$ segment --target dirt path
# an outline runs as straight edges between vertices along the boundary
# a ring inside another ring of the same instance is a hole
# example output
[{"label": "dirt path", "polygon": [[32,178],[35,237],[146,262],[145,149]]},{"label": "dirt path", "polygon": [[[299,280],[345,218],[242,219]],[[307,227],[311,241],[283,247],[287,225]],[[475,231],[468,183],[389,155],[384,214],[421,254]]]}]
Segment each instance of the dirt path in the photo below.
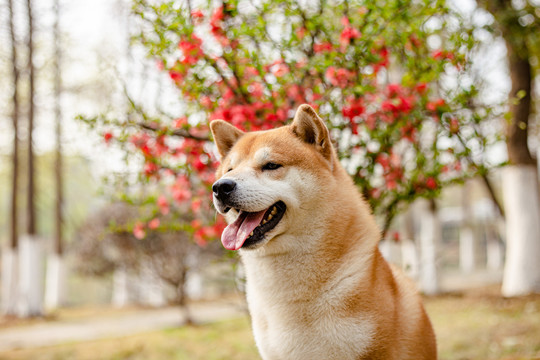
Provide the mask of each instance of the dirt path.
[{"label": "dirt path", "polygon": [[[0,329],[0,352],[24,348],[32,348],[56,345],[69,342],[85,341],[130,335],[138,333],[176,327],[184,322],[184,316],[179,308],[172,308],[149,309],[134,310],[129,312],[89,317],[78,319],[62,320]],[[190,305],[191,318],[197,323],[204,323],[217,321],[238,316],[245,315],[241,303],[228,301],[224,302],[201,303]]]}]

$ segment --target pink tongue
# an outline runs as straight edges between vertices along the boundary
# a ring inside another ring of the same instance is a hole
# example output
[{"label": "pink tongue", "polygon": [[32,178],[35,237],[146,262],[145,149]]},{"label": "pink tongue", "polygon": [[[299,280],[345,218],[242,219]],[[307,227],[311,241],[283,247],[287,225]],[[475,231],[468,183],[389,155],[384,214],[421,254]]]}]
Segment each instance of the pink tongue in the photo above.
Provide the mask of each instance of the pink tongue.
[{"label": "pink tongue", "polygon": [[266,210],[254,213],[241,212],[237,219],[226,227],[222,233],[221,240],[224,247],[229,250],[236,250],[240,249],[249,235],[261,222]]}]

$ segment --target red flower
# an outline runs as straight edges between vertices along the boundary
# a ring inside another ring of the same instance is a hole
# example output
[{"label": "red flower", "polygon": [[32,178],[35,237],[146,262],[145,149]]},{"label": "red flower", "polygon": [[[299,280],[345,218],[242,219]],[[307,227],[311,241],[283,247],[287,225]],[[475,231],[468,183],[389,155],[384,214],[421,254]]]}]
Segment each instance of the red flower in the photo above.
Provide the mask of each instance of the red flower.
[{"label": "red flower", "polygon": [[171,69],[170,71],[169,69],[169,77],[176,83],[178,83],[182,81],[183,80],[183,76],[180,72]]},{"label": "red flower", "polygon": [[149,177],[157,174],[157,173],[159,169],[157,165],[155,163],[151,162],[146,162],[144,166],[144,172],[147,177]]},{"label": "red flower", "polygon": [[422,94],[426,91],[427,87],[427,84],[425,83],[420,83],[415,86],[415,90],[419,93]]},{"label": "red flower", "polygon": [[307,32],[307,31],[305,27],[301,27],[296,30],[296,35],[300,40],[304,38]]},{"label": "red flower", "polygon": [[414,142],[416,139],[416,134],[417,130],[416,129],[411,123],[400,128],[401,136],[402,138],[407,140],[411,142]]},{"label": "red flower", "polygon": [[313,50],[315,53],[319,53],[331,51],[333,47],[333,45],[329,42],[326,42],[322,43],[315,43],[313,46]]},{"label": "red flower", "polygon": [[202,200],[199,198],[195,198],[197,199],[193,199],[191,203],[191,207],[192,211],[196,213],[200,212],[201,207],[202,203]]},{"label": "red flower", "polygon": [[437,184],[436,180],[432,177],[428,177],[426,180],[425,184],[428,189],[432,190],[436,189],[438,185]]},{"label": "red flower", "polygon": [[351,40],[354,39],[361,37],[361,33],[356,29],[351,26],[346,26],[342,31],[340,35],[340,45],[345,46],[349,45]]},{"label": "red flower", "polygon": [[160,211],[163,215],[167,215],[168,214],[170,210],[168,201],[165,196],[161,195],[160,195],[157,200],[157,204],[160,210]]},{"label": "red flower", "polygon": [[104,140],[106,144],[109,144],[110,140],[115,137],[114,136],[111,132],[105,132],[103,135]]},{"label": "red flower", "polygon": [[451,118],[449,124],[449,129],[451,134],[455,134],[459,132],[460,126],[459,121],[455,118]]},{"label": "red flower", "polygon": [[188,125],[188,122],[187,117],[183,116],[185,117],[181,117],[174,120],[173,125],[176,129],[182,128],[186,125]]},{"label": "red flower", "polygon": [[455,57],[453,53],[447,51],[441,50],[436,50],[432,52],[431,56],[436,60],[445,60],[443,59],[453,60]]},{"label": "red flower", "polygon": [[344,106],[342,110],[342,113],[344,117],[350,119],[348,120],[353,120],[354,118],[359,116],[363,114],[365,111],[365,107],[362,99],[350,99],[349,102],[348,106]]},{"label": "red flower", "polygon": [[134,227],[133,229],[133,233],[136,238],[140,240],[141,239],[143,239],[146,235],[146,233],[144,229],[144,224],[141,222],[137,222]]},{"label": "red flower", "polygon": [[442,110],[440,109],[445,106],[445,102],[444,99],[436,99],[438,100],[431,101],[426,104],[426,109],[433,112]]},{"label": "red flower", "polygon": [[160,224],[160,222],[159,218],[153,218],[148,224],[148,228],[154,230],[158,228]]},{"label": "red flower", "polygon": [[202,11],[198,9],[196,9],[191,12],[192,19],[199,19],[204,17],[204,15]]}]

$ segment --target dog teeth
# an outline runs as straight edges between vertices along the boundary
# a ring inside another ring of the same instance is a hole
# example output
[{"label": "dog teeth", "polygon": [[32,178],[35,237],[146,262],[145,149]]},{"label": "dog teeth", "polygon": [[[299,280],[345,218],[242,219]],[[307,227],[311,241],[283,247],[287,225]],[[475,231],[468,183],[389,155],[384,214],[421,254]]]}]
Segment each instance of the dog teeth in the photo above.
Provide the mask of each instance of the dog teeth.
[{"label": "dog teeth", "polygon": [[277,208],[275,207],[274,206],[271,212],[271,216],[278,214],[277,213]]},{"label": "dog teeth", "polygon": [[263,219],[262,223],[263,225],[269,220],[264,219]]},{"label": "dog teeth", "polygon": [[273,217],[273,216],[271,213],[268,217],[267,221],[268,219],[268,221],[272,219]]},{"label": "dog teeth", "polygon": [[254,232],[252,231],[249,236],[253,236],[254,234]]}]

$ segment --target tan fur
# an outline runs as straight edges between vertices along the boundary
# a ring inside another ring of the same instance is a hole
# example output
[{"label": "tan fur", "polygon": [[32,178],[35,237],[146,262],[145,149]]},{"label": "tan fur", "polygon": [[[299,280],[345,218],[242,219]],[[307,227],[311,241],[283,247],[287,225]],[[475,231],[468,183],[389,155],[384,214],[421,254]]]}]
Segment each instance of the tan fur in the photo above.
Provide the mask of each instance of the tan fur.
[{"label": "tan fur", "polygon": [[[429,320],[413,284],[397,270],[390,267],[378,251],[380,233],[368,206],[335,155],[326,126],[310,106],[302,105],[291,125],[263,132],[243,133],[223,121],[212,121],[211,127],[222,161],[216,177],[238,180],[246,188],[260,190],[263,205],[250,205],[259,208],[245,211],[260,211],[280,199],[288,206],[284,216],[258,248],[240,250],[247,275],[247,300],[252,317],[254,336],[262,358],[266,360],[289,359],[295,360],[336,359],[436,359],[435,337]],[[280,169],[265,172],[260,168],[269,161],[283,165]],[[228,221],[233,222],[237,214],[234,210],[225,214]]]}]

